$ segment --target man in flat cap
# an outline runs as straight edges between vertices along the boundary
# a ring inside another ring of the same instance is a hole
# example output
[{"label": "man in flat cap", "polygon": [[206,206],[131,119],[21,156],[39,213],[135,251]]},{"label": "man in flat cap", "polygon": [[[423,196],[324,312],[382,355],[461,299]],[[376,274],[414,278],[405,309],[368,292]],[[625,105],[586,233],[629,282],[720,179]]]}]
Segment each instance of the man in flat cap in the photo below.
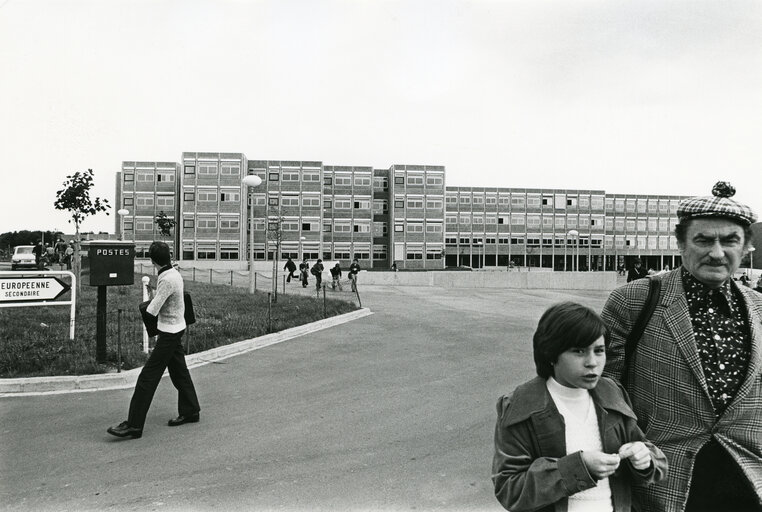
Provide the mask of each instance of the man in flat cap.
[{"label": "man in flat cap", "polygon": [[625,358],[626,341],[647,301],[650,279],[636,280],[612,292],[602,312],[602,317],[610,331],[611,339],[604,375],[624,381],[641,428],[652,442],[664,451],[670,463],[668,479],[649,487],[633,487],[635,509],[654,511],[762,511],[762,295],[735,283],[732,277],[751,244],[751,225],[758,218],[750,208],[732,199],[735,190],[726,182],[719,182],[713,189],[713,196],[687,199],[679,204],[675,232],[683,266],[661,275],[661,288],[655,308],[633,352]]}]

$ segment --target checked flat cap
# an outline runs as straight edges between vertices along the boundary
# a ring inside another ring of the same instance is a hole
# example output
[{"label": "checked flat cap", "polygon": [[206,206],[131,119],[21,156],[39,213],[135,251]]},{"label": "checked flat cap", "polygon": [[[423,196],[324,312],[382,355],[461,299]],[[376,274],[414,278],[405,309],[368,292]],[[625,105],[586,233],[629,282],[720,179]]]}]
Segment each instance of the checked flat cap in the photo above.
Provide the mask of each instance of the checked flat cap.
[{"label": "checked flat cap", "polygon": [[744,225],[749,225],[757,221],[757,216],[751,208],[732,199],[736,192],[734,187],[727,182],[718,181],[712,189],[712,196],[704,197],[697,197],[684,200],[679,204],[677,211],[678,218],[681,222],[688,219],[700,217],[716,217],[729,218],[737,221]]}]

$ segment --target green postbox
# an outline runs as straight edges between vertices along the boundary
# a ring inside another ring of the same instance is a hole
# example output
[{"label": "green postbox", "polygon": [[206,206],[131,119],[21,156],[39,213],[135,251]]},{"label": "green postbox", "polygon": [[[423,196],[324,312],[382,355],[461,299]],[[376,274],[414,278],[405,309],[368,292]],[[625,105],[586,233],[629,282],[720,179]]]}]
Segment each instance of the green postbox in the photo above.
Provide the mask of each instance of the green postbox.
[{"label": "green postbox", "polygon": [[97,240],[81,242],[81,277],[83,285],[98,286],[96,320],[96,360],[101,363],[107,360],[106,326],[107,322],[107,286],[134,285],[134,269],[135,243],[127,241]]}]

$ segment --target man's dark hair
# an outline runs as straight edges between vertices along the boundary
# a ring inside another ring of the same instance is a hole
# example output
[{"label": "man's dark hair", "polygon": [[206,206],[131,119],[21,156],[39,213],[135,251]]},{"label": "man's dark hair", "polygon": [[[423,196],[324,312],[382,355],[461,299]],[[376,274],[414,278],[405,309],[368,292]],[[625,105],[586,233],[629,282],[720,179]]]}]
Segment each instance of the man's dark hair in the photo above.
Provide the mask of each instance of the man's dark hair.
[{"label": "man's dark hair", "polygon": [[681,220],[676,226],[675,224],[674,234],[677,240],[681,245],[685,244],[688,229],[694,219],[701,218],[711,219],[712,218],[721,218],[733,223],[743,228],[744,232],[744,245],[748,245],[752,241],[753,233],[751,225],[746,225],[729,217],[724,217],[708,216],[706,217],[695,217],[688,219]]},{"label": "man's dark hair", "polygon": [[559,355],[571,348],[586,348],[603,335],[606,348],[609,344],[609,332],[599,315],[590,308],[574,302],[562,302],[552,306],[545,311],[539,321],[538,326],[533,338],[533,352],[537,375],[546,379],[554,375],[553,363],[557,362]]},{"label": "man's dark hair", "polygon": [[150,246],[148,251],[150,259],[157,264],[163,267],[171,264],[171,253],[169,247],[166,243],[159,241],[154,241]]}]

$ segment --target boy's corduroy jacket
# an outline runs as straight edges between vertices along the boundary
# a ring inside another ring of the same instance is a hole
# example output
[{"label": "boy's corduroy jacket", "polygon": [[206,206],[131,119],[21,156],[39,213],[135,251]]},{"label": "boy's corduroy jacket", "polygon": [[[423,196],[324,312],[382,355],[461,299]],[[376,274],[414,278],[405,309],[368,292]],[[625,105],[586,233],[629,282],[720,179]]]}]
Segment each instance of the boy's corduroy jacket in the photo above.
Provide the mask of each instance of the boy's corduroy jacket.
[{"label": "boy's corduroy jacket", "polygon": [[[566,455],[565,424],[546,387],[546,380],[538,377],[516,388],[512,395],[502,397],[497,404],[498,419],[495,431],[495,451],[493,459],[493,479],[497,500],[508,510],[515,512],[527,511],[564,512],[568,507],[568,496],[595,486],[597,482],[588,472],[582,460],[581,451]],[[626,442],[643,441],[651,452],[652,464],[646,471],[637,471],[624,459],[616,473],[609,478],[615,512],[631,511],[631,481],[639,481],[647,484],[664,478],[667,470],[667,462],[663,453],[647,440],[637,425],[635,416],[620,385],[611,379],[603,378],[591,393],[596,410],[604,453],[615,453]]]},{"label": "boy's corduroy jacket", "polygon": [[[751,338],[751,354],[745,379],[732,402],[718,419],[715,415],[697,349],[679,267],[663,277],[660,298],[632,359],[628,364],[628,392],[640,425],[646,436],[664,450],[670,462],[670,475],[664,482],[645,488],[635,487],[633,491],[636,499],[645,510],[679,512],[683,510],[687,499],[695,457],[701,447],[713,437],[728,451],[756,490],[762,505],[762,295],[744,286],[732,285],[743,297]],[[610,330],[611,339],[604,374],[620,381],[623,371],[625,341],[645,303],[648,291],[648,280],[642,278],[612,292],[600,315]]]}]

